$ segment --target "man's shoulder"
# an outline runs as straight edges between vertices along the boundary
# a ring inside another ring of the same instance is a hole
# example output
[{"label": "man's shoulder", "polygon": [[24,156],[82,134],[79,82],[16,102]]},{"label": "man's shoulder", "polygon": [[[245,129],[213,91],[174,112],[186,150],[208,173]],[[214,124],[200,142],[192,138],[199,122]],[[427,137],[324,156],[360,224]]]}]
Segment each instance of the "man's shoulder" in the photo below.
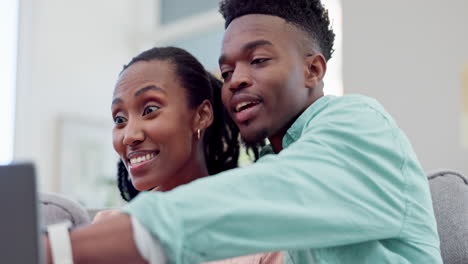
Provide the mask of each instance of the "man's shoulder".
[{"label": "man's shoulder", "polygon": [[320,108],[316,107],[314,113],[308,116],[303,126],[302,135],[308,132],[318,133],[327,131],[328,130],[323,128],[331,128],[349,133],[354,132],[358,133],[376,126],[397,127],[392,117],[376,99],[364,95],[352,94],[353,95],[335,96],[327,96],[328,99],[322,101]]},{"label": "man's shoulder", "polygon": [[[316,110],[314,114],[309,116],[310,122],[314,119],[333,119],[336,117],[351,117],[355,115],[364,111],[370,111],[377,112],[381,114],[386,117],[389,116],[381,104],[375,99],[364,95],[354,94],[339,96],[325,96],[322,102],[318,103],[320,107],[316,107]],[[311,105],[311,108],[315,107],[314,104]]]},{"label": "man's shoulder", "polygon": [[345,107],[349,108],[356,107],[361,107],[366,106],[374,108],[382,108],[382,105],[374,98],[363,95],[357,94],[348,94],[350,95],[345,95],[337,97],[333,97],[333,99],[329,101],[328,107]]}]

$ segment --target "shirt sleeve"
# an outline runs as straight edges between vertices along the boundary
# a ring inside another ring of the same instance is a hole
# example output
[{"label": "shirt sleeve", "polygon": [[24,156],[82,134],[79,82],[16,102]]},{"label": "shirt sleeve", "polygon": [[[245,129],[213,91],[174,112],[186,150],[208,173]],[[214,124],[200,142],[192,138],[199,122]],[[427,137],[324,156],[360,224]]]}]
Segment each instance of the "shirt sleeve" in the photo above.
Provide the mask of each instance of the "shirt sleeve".
[{"label": "shirt sleeve", "polygon": [[161,242],[169,258],[170,263],[195,263],[263,252],[294,249],[331,247],[399,236],[405,216],[406,177],[401,171],[406,161],[404,149],[396,125],[379,112],[370,107],[361,106],[341,111],[323,113],[306,124],[299,139],[278,154],[267,155],[248,167],[231,170],[195,181],[166,193],[145,193],[137,197],[125,210],[140,220]]},{"label": "shirt sleeve", "polygon": [[150,264],[167,264],[167,259],[165,255],[164,251],[160,243],[135,217],[131,217],[132,228],[133,232],[133,238],[135,242],[138,251],[141,256]]}]

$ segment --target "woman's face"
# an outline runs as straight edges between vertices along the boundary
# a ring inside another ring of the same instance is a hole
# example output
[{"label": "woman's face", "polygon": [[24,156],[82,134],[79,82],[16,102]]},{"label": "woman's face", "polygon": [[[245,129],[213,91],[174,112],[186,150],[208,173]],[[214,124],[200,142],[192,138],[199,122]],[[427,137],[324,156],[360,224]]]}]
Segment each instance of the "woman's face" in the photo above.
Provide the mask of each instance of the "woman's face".
[{"label": "woman's face", "polygon": [[151,189],[156,186],[170,189],[178,185],[178,176],[182,177],[192,169],[196,149],[194,142],[196,138],[196,132],[193,127],[193,122],[195,111],[189,108],[186,91],[181,85],[175,73],[175,67],[173,63],[166,61],[153,60],[148,62],[142,61],[133,64],[122,73],[115,87],[111,109],[115,125],[113,131],[113,146],[126,166],[132,177],[132,182],[136,189],[141,191]]}]

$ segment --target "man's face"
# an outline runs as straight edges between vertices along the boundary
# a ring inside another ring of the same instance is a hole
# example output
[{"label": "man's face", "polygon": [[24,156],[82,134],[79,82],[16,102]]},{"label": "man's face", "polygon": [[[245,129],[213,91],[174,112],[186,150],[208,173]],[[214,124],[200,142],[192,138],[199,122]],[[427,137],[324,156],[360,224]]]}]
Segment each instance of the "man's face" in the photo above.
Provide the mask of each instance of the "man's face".
[{"label": "man's face", "polygon": [[242,136],[246,142],[256,142],[262,140],[266,137],[283,137],[285,132],[298,116],[308,105],[310,89],[305,88],[305,74],[307,67],[305,60],[306,54],[301,53],[299,31],[279,17],[267,15],[245,15],[234,20],[227,29],[224,36],[221,55],[219,63],[224,82],[222,90],[222,97],[223,103],[240,130]]}]

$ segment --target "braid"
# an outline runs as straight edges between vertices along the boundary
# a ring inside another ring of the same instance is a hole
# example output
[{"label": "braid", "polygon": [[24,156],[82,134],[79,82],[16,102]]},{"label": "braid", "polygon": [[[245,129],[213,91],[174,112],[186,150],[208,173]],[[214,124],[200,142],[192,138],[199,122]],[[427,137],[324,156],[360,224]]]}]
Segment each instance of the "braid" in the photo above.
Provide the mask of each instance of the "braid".
[{"label": "braid", "polygon": [[129,180],[129,175],[127,170],[124,164],[121,160],[119,160],[118,165],[118,186],[120,193],[121,197],[126,201],[129,201],[136,197],[139,193],[139,191],[135,189],[130,179]]},{"label": "braid", "polygon": [[252,155],[253,153],[254,161],[257,161],[260,157],[260,152],[262,148],[266,145],[265,141],[261,141],[261,142],[252,143],[248,143],[244,142],[247,154],[251,157],[251,153]]},{"label": "braid", "polygon": [[209,174],[215,174],[225,170],[235,168],[238,166],[239,149],[239,130],[227,113],[223,106],[221,99],[221,92],[222,82],[212,75],[213,74],[208,73],[209,80],[212,87],[213,95],[212,103],[214,116],[212,125],[207,130],[204,137],[205,147],[205,157]]},{"label": "braid", "polygon": [[[240,133],[238,128],[225,109],[222,103],[221,96],[222,82],[210,73],[208,75],[213,91],[213,98],[212,102],[214,115],[214,120],[212,125],[207,130],[204,138],[209,139],[205,144],[205,156],[209,173],[210,174],[215,174],[230,169],[238,167],[238,162],[240,151],[240,145],[239,143]],[[259,143],[250,144],[244,143],[246,152],[250,157],[252,153],[255,161],[260,157],[260,149],[265,145],[264,141]]]}]

